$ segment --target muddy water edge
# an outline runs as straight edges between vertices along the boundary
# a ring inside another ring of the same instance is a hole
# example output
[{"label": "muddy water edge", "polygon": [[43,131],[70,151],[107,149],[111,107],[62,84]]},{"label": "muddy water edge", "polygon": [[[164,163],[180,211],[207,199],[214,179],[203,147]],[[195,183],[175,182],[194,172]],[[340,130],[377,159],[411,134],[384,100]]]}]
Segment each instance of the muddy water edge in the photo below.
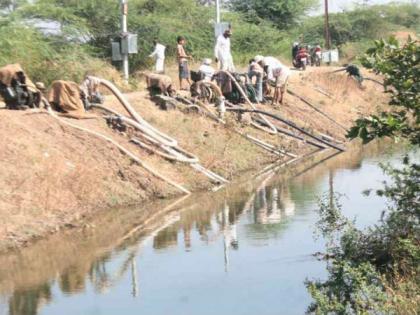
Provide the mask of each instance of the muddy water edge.
[{"label": "muddy water edge", "polygon": [[380,187],[385,177],[378,165],[379,161],[397,163],[401,147],[395,148],[384,142],[363,147],[353,146],[349,151],[339,155],[326,154],[322,157],[311,158],[270,178],[261,177],[231,186],[221,190],[180,199],[149,204],[141,208],[117,209],[104,213],[81,228],[50,237],[22,250],[0,256],[0,314],[248,314],[303,314],[311,300],[304,286],[305,278],[325,278],[325,264],[315,259],[312,254],[323,250],[323,240],[313,238],[318,197],[335,192],[345,194],[342,200],[345,215],[356,218],[359,225],[364,226],[377,222],[384,207],[384,200],[374,196],[366,197],[361,194],[365,189]]}]

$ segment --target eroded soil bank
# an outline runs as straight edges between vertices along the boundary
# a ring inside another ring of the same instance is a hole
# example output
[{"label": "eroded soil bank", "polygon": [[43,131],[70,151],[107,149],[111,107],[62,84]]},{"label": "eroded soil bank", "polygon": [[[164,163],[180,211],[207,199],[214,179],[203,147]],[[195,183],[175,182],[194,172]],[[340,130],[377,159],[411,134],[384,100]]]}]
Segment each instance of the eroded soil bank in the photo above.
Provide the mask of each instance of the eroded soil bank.
[{"label": "eroded soil bank", "polygon": [[[0,202],[0,251],[24,245],[30,241],[56,232],[62,228],[76,226],[84,223],[86,218],[101,215],[102,210],[118,206],[142,204],[155,199],[174,197],[178,192],[134,163],[113,146],[88,134],[63,125],[45,113],[12,111],[1,109],[0,114]],[[269,164],[284,159],[263,150],[227,128],[203,116],[196,114],[185,114],[177,110],[163,112],[151,100],[146,92],[136,92],[125,95],[139,113],[151,124],[175,138],[183,148],[198,156],[202,165],[232,181],[246,174],[251,174]],[[364,90],[359,89],[354,81],[343,74],[330,74],[333,68],[321,69],[293,73],[290,88],[296,93],[303,96],[342,125],[349,127],[356,118],[376,111],[378,105],[386,104],[386,96],[378,84],[366,82]],[[101,112],[97,111],[98,119],[71,122],[107,135],[137,154],[146,163],[168,177],[192,191],[206,191],[214,187],[208,179],[185,165],[172,163],[137,147],[122,133],[109,128]],[[344,131],[293,96],[287,94],[284,106],[275,109],[268,105],[262,105],[258,108],[278,114],[313,132],[317,131],[345,141]],[[229,114],[228,125],[282,148],[299,156],[311,153],[315,149],[307,144],[283,135],[272,136],[237,121],[235,114]],[[109,96],[106,101],[108,106],[123,112],[122,108],[114,98]]]}]

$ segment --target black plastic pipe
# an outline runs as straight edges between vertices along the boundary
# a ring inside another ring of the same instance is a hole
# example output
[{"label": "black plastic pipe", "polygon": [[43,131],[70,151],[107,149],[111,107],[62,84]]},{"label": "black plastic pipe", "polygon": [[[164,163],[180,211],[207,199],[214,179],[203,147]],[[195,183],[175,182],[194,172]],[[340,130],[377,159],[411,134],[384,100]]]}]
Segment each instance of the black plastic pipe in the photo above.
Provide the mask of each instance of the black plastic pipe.
[{"label": "black plastic pipe", "polygon": [[271,113],[259,110],[248,109],[236,108],[226,108],[227,111],[237,112],[261,114],[270,117],[283,123],[297,130],[311,138],[318,141],[319,142],[342,152],[346,150],[342,148],[326,141],[314,135],[309,132],[298,126],[294,123],[277,115],[275,115]]}]

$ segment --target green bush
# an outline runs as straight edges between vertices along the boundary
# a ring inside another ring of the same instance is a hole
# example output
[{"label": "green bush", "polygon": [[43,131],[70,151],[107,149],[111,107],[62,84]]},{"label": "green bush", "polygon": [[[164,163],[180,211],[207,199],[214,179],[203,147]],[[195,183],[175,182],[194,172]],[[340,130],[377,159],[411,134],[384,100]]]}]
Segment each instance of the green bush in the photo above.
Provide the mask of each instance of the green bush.
[{"label": "green bush", "polygon": [[[333,206],[325,202],[321,203],[318,227],[327,240],[327,252],[324,258],[329,261],[328,268],[329,275],[326,281],[307,281],[307,286],[315,302],[309,307],[309,312],[319,314],[392,314],[419,308],[420,235],[420,164],[410,163],[407,156],[403,160],[404,167],[400,169],[388,166],[383,168],[392,180],[391,184],[385,183],[384,189],[376,191],[378,195],[386,197],[388,208],[384,211],[380,222],[376,225],[364,230],[357,229],[354,224],[341,215],[339,206]],[[388,41],[381,40],[375,42],[375,47],[370,48],[361,60],[364,66],[384,76],[384,85],[390,94],[390,111],[358,120],[347,136],[351,138],[360,138],[366,143],[378,138],[386,137],[406,139],[418,150],[420,130],[419,128],[420,116],[418,63],[420,55],[418,41],[410,41],[400,48],[395,38]]]},{"label": "green bush", "polygon": [[[330,14],[330,29],[332,44],[337,47],[341,47],[347,43],[352,43],[361,41],[372,40],[382,37],[386,37],[393,31],[409,28],[417,30],[420,24],[420,9],[418,5],[412,4],[391,4],[389,5],[380,5],[365,7],[359,7],[352,11]],[[295,36],[303,33],[305,42],[312,43],[324,42],[324,20],[322,16],[316,16],[305,19],[295,34]]]}]

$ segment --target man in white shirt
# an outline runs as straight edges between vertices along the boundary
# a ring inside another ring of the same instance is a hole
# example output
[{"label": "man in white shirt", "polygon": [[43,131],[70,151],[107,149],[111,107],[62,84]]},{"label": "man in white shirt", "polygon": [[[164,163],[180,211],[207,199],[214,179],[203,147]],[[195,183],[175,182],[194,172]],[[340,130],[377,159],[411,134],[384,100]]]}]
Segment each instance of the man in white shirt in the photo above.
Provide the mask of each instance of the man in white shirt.
[{"label": "man in white shirt", "polygon": [[211,66],[211,62],[212,62],[210,58],[205,58],[203,61],[202,65],[199,68],[199,72],[201,72],[203,74],[205,82],[206,81],[211,81],[213,76],[215,72],[215,69]]},{"label": "man in white shirt", "polygon": [[267,75],[267,79],[272,82],[275,86],[275,91],[273,100],[273,104],[283,103],[283,97],[285,92],[287,88],[287,84],[290,73],[290,69],[286,66],[282,64],[279,60],[273,57],[268,57],[260,58],[263,56],[257,56],[256,58],[258,63],[264,68]]},{"label": "man in white shirt", "polygon": [[153,42],[155,46],[155,48],[153,52],[149,55],[150,58],[154,58],[156,59],[155,68],[156,73],[163,74],[165,71],[164,67],[165,59],[165,52],[166,48],[165,46],[161,44],[155,39]]},{"label": "man in white shirt", "polygon": [[220,62],[220,70],[228,71],[232,72],[236,70],[235,69],[231,52],[231,43],[230,38],[232,34],[232,33],[231,29],[227,29],[224,33],[217,38],[215,47],[215,51],[214,53],[216,62]]}]

